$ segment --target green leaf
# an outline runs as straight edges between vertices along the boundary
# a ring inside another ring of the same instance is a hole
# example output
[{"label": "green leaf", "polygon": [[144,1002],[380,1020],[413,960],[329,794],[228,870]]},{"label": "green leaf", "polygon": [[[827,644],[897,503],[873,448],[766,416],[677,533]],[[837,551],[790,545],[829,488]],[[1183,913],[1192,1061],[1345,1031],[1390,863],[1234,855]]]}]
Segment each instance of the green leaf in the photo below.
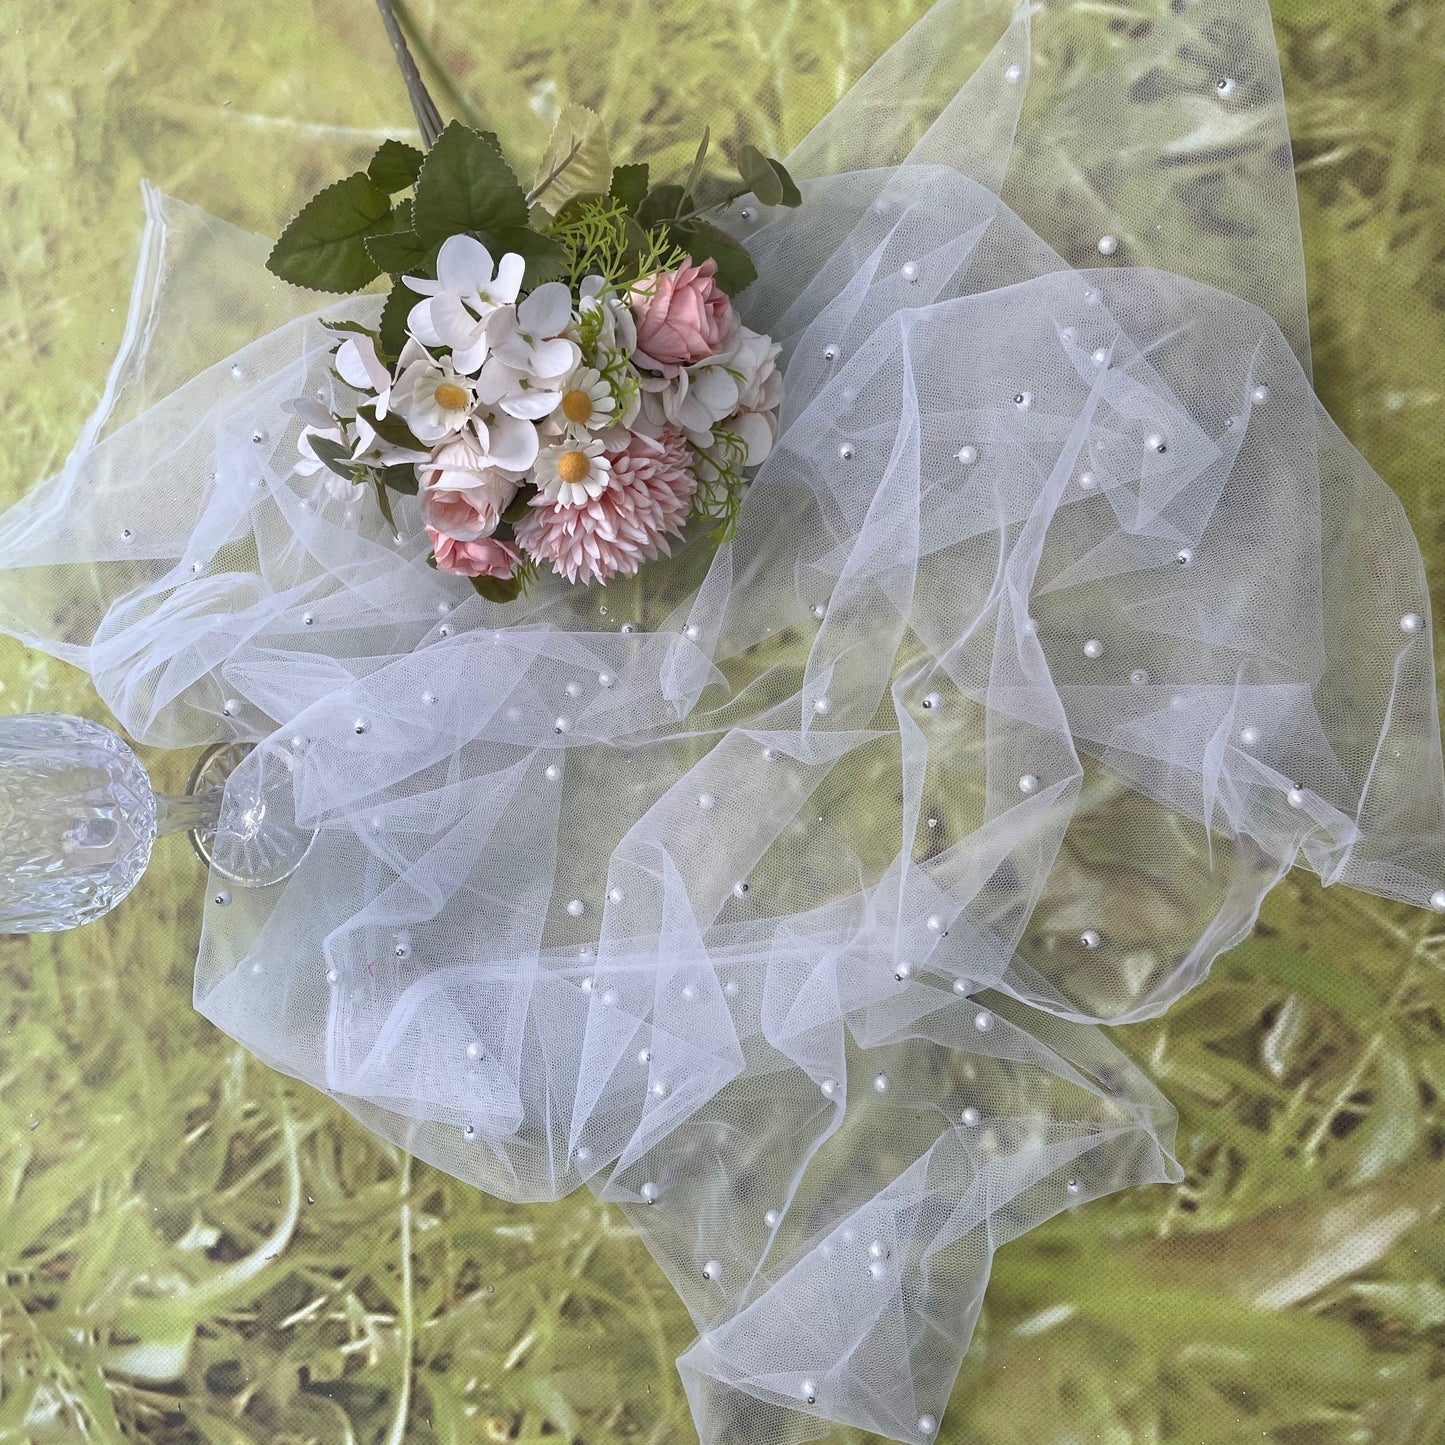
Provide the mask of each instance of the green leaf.
[{"label": "green leaf", "polygon": [[407,324],[410,311],[422,298],[407,287],[403,281],[397,279],[383,307],[379,325],[380,344],[386,355],[393,358],[398,356],[408,340]]},{"label": "green leaf", "polygon": [[391,412],[384,418],[378,419],[374,404],[358,406],[357,414],[363,417],[381,438],[392,445],[423,453],[429,452],[430,448],[419,441],[401,417]]},{"label": "green leaf", "polygon": [[537,494],[519,490],[517,494],[502,515],[501,521],[508,526],[514,527],[528,516],[531,510],[530,503],[530,496]]},{"label": "green leaf", "polygon": [[349,448],[331,439],[313,434],[310,439],[310,444],[315,454],[331,471],[349,480],[354,480],[356,467],[351,463]]},{"label": "green leaf", "polygon": [[623,206],[627,211],[635,213],[648,193],[649,181],[649,167],[646,162],[619,166],[614,169],[608,194],[609,199]]},{"label": "green leaf", "polygon": [[360,171],[318,193],[283,231],[266,262],[269,271],[290,283],[311,289],[346,293],[364,288],[380,271],[365,247],[365,239],[387,230],[391,216],[390,198]]},{"label": "green leaf", "polygon": [[554,126],[536,176],[532,197],[553,215],[569,197],[584,193],[601,194],[606,193],[612,172],[608,151],[606,129],[598,116],[585,106],[574,104],[563,107]]},{"label": "green leaf", "polygon": [[737,162],[740,176],[761,204],[771,206],[782,204],[785,192],[783,183],[767,159],[755,146],[745,143],[738,148]]},{"label": "green leaf", "polygon": [[439,245],[423,243],[414,231],[399,231],[366,238],[365,244],[372,259],[381,270],[393,275],[434,273]]},{"label": "green leaf", "polygon": [[719,228],[698,219],[669,227],[670,236],[674,243],[688,251],[695,263],[711,258],[717,262],[717,285],[730,296],[735,296],[757,278],[756,269],[746,249]]},{"label": "green leaf", "polygon": [[419,489],[415,468],[410,464],[399,464],[378,469],[380,476],[385,486],[390,490],[405,495],[416,495]]},{"label": "green leaf", "polygon": [[334,321],[323,319],[320,324],[326,329],[339,333],[351,333],[369,336],[374,342],[377,338],[377,333],[373,328],[369,328],[357,322],[348,320]]},{"label": "green leaf", "polygon": [[639,223],[645,227],[671,219],[679,213],[684,196],[683,187],[674,183],[663,183],[653,188],[638,206],[635,214]]},{"label": "green leaf", "polygon": [[802,195],[797,185],[781,161],[774,158],[768,158],[768,163],[775,173],[783,188],[783,194],[780,204],[786,207],[795,208],[802,205]]},{"label": "green leaf", "polygon": [[561,244],[553,238],[526,228],[515,228],[489,233],[487,243],[496,257],[511,251],[522,255],[526,264],[523,286],[529,290],[544,282],[566,274],[569,266],[568,254]]},{"label": "green leaf", "polygon": [[502,579],[490,577],[476,577],[469,579],[477,593],[485,599],[498,603],[510,602],[521,596],[525,588],[525,577],[519,576],[509,579]]},{"label": "green leaf", "polygon": [[702,173],[702,169],[707,153],[710,141],[710,127],[705,127],[686,182],[684,186],[684,199],[691,197],[694,193]]},{"label": "green leaf", "polygon": [[383,516],[389,527],[395,532],[396,528],[396,522],[386,486],[379,472],[373,470],[372,477],[379,506]]},{"label": "green leaf", "polygon": [[390,194],[410,189],[416,183],[424,158],[423,153],[415,147],[393,139],[387,139],[380,146],[368,164],[367,174],[378,188]]},{"label": "green leaf", "polygon": [[525,227],[528,219],[526,194],[502,154],[496,135],[472,130],[456,121],[449,123],[424,160],[417,183],[414,206],[414,229],[427,243],[438,243],[456,234]]}]

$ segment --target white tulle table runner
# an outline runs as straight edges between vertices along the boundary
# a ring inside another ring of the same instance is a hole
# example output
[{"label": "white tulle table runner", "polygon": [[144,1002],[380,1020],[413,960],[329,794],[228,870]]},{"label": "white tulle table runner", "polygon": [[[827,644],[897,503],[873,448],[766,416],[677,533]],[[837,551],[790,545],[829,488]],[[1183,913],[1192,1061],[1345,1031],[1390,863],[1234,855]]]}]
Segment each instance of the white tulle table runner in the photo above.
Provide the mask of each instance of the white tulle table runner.
[{"label": "white tulle table runner", "polygon": [[[403,508],[399,540],[372,510],[291,473],[297,427],[281,403],[332,384],[320,315],[374,320],[378,297],[321,306],[264,272],[265,242],[154,192],[125,345],[100,411],[65,470],[0,519],[0,627],[87,670],[124,727],[147,744],[257,741],[246,769],[281,773],[316,846],[290,882],[208,903],[196,974],[196,1007],[267,1062],[335,1095],[367,1125],[442,1168],[506,1199],[551,1200],[584,1184],[623,1207],[691,1310],[700,1334],[679,1361],[702,1439],[780,1445],[847,1424],[914,1441],[936,1430],[999,1245],[1064,1208],[1126,1185],[1173,1179],[1171,1107],[1096,1025],[1160,1013],[1251,928],[1263,894],[1293,865],[1394,898],[1445,907],[1445,810],[1425,575],[1401,506],[1325,415],[1311,389],[1299,232],[1277,58],[1261,0],[1153,6],[1149,23],[1121,38],[1099,14],[1011,19],[976,72],[963,62],[979,11],[943,0],[788,157],[806,198],[796,213],[736,206],[725,223],[751,247],[763,277],[740,302],[747,323],[783,341],[787,391],[779,445],[747,496],[736,541],[714,555],[698,544],[605,591],[547,581],[504,608],[428,568],[420,519]],[[1083,78],[1030,72],[1052,24],[1080,29]],[[256,340],[221,350],[241,313]]]}]

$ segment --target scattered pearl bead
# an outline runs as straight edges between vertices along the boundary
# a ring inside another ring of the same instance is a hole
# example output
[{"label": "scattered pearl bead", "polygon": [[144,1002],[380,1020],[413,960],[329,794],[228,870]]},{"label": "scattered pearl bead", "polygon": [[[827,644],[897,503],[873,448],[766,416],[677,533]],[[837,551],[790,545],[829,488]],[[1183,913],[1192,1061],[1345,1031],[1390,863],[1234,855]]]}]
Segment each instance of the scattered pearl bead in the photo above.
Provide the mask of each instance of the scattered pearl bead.
[{"label": "scattered pearl bead", "polygon": [[204,563],[198,559],[191,562],[191,569],[194,574],[199,574],[203,571]]},{"label": "scattered pearl bead", "polygon": [[770,1229],[776,1228],[780,1220],[780,1213],[775,1209],[768,1209],[764,1215],[764,1223]]},{"label": "scattered pearl bead", "polygon": [[364,735],[368,730],[369,725],[367,720],[358,718],[353,724],[353,730],[356,735]]},{"label": "scattered pearl bead", "polygon": [[966,996],[969,990],[969,986],[966,979],[961,977],[955,979],[952,985],[952,989],[955,994],[962,996]]},{"label": "scattered pearl bead", "polygon": [[1083,298],[1086,304],[1093,306],[1098,304],[1101,298],[1100,291],[1096,288],[1090,287],[1085,290],[1083,294]]},{"label": "scattered pearl bead", "polygon": [[652,1054],[649,1048],[645,1047],[639,1050],[637,1057],[639,1064],[644,1065],[649,1065],[652,1058]]},{"label": "scattered pearl bead", "polygon": [[978,453],[977,448],[971,445],[965,445],[959,449],[956,455],[957,460],[966,465],[970,465],[977,461]]},{"label": "scattered pearl bead", "polygon": [[450,626],[444,624],[437,629],[439,638],[445,640],[451,636],[451,630]]},{"label": "scattered pearl bead", "polygon": [[751,889],[750,884],[745,880],[740,880],[734,884],[732,891],[734,896],[739,899],[745,898],[750,895]]},{"label": "scattered pearl bead", "polygon": [[871,1258],[885,1260],[889,1257],[889,1251],[886,1245],[880,1240],[876,1239],[870,1243],[868,1251]]},{"label": "scattered pearl bead", "polygon": [[710,811],[714,809],[716,805],[716,799],[714,795],[705,791],[697,797],[697,806],[704,811]]},{"label": "scattered pearl bead", "polygon": [[937,1428],[937,1422],[934,1416],[925,1413],[918,1418],[917,1427],[920,1433],[925,1436],[932,1436]]},{"label": "scattered pearl bead", "polygon": [[839,347],[835,344],[829,344],[824,349],[823,355],[825,360],[829,362],[835,361],[839,354]]},{"label": "scattered pearl bead", "polygon": [[813,704],[813,711],[817,714],[822,715],[828,713],[831,707],[831,700],[824,696],[816,699]]},{"label": "scattered pearl bead", "polygon": [[1031,637],[1037,634],[1038,626],[1037,621],[1031,617],[1026,617],[1020,626],[1020,630],[1023,635]]},{"label": "scattered pearl bead", "polygon": [[[594,985],[594,979],[589,976],[582,979],[580,986],[583,992],[589,994],[593,991]],[[578,956],[586,956],[586,950],[585,950]]]},{"label": "scattered pearl bead", "polygon": [[315,619],[312,613],[308,612],[303,614],[302,621],[304,626],[309,627],[314,625]]},{"label": "scattered pearl bead", "polygon": [[614,990],[609,989],[604,991],[600,997],[601,1004],[606,1007],[612,1007],[616,1005],[617,1000],[617,996]]},{"label": "scattered pearl bead", "polygon": [[1103,648],[1103,644],[1097,639],[1090,639],[1085,642],[1083,650],[1086,657],[1090,659],[1097,659],[1102,656]]},{"label": "scattered pearl bead", "polygon": [[598,683],[601,688],[606,689],[613,688],[615,680],[611,674],[606,672],[602,672],[598,674]]},{"label": "scattered pearl bead", "polygon": [[1112,256],[1118,250],[1119,242],[1117,237],[1111,234],[1106,234],[1099,239],[1098,250],[1103,256]]},{"label": "scattered pearl bead", "polygon": [[1233,95],[1237,87],[1237,81],[1231,77],[1224,77],[1216,82],[1215,90],[1221,98],[1226,99]]},{"label": "scattered pearl bead", "polygon": [[399,940],[394,947],[394,955],[400,960],[405,960],[410,958],[412,951],[410,944],[408,942]]},{"label": "scattered pearl bead", "polygon": [[650,1092],[655,1096],[659,1098],[665,1098],[669,1091],[669,1086],[664,1080],[656,1080],[650,1087]]},{"label": "scattered pearl bead", "polygon": [[684,629],[684,634],[687,639],[693,641],[697,641],[702,635],[701,628],[695,624],[688,624]]},{"label": "scattered pearl bead", "polygon": [[1424,624],[1424,619],[1420,614],[1412,612],[1402,616],[1399,623],[1400,630],[1408,634],[1420,631]]},{"label": "scattered pearl bead", "polygon": [[624,897],[624,892],[619,886],[614,886],[608,890],[608,897],[611,902],[616,903],[622,902]]},{"label": "scattered pearl bead", "polygon": [[918,263],[910,260],[903,265],[901,269],[902,278],[908,283],[913,284],[919,279],[920,269]]},{"label": "scattered pearl bead", "polygon": [[1086,950],[1095,950],[1101,946],[1101,936],[1096,930],[1090,929],[1083,932],[1080,937],[1080,943]]},{"label": "scattered pearl bead", "polygon": [[752,207],[743,207],[740,212],[740,216],[744,221],[751,222],[755,217],[756,213]]},{"label": "scattered pearl bead", "polygon": [[1240,729],[1239,738],[1241,745],[1247,748],[1253,748],[1260,740],[1260,730],[1256,727],[1249,724]]},{"label": "scattered pearl bead", "polygon": [[1434,891],[1429,900],[1429,905],[1432,910],[1438,913],[1445,913],[1445,889]]},{"label": "scattered pearl bead", "polygon": [[582,916],[585,910],[585,903],[580,899],[573,899],[567,904],[566,909],[567,913],[574,918]]},{"label": "scattered pearl bead", "polygon": [[1007,81],[1011,84],[1015,84],[1019,83],[1023,75],[1023,70],[1021,65],[1015,63],[1008,66],[1004,73]]},{"label": "scattered pearl bead", "polygon": [[131,528],[122,528],[121,535],[122,540],[126,542],[133,540],[134,534]]},{"label": "scattered pearl bead", "polygon": [[230,374],[233,380],[239,381],[243,379],[244,375],[243,368],[238,364],[233,364],[230,369]]},{"label": "scattered pearl bead", "polygon": [[978,1109],[972,1106],[966,1106],[962,1112],[961,1117],[961,1122],[968,1127],[976,1127],[980,1122],[981,1117]]},{"label": "scattered pearl bead", "polygon": [[1100,347],[1096,349],[1092,354],[1091,358],[1095,366],[1101,368],[1105,367],[1108,363],[1110,359],[1108,349]]},{"label": "scattered pearl bead", "polygon": [[683,986],[681,993],[682,998],[686,1001],[693,1001],[696,997],[696,990],[693,985],[689,984]]},{"label": "scattered pearl bead", "polygon": [[636,625],[629,621],[621,624],[619,628],[620,633],[627,635],[632,635],[636,633]]},{"label": "scattered pearl bead", "polygon": [[1065,342],[1071,344],[1077,339],[1077,328],[1071,325],[1062,328],[1060,334],[1061,339]]},{"label": "scattered pearl bead", "polygon": [[655,1203],[659,1195],[659,1190],[657,1185],[652,1182],[644,1182],[639,1191],[641,1197],[646,1203],[651,1204]]},{"label": "scattered pearl bead", "polygon": [[869,1276],[876,1281],[884,1279],[887,1275],[887,1269],[885,1264],[879,1261],[874,1261],[869,1264],[868,1269]]},{"label": "scattered pearl bead", "polygon": [[765,747],[763,751],[763,756],[766,761],[773,762],[778,761],[782,754],[778,750],[771,747]]},{"label": "scattered pearl bead", "polygon": [[993,1020],[992,1014],[985,1010],[981,1010],[975,1015],[974,1026],[977,1032],[987,1032],[992,1028]]},{"label": "scattered pearl bead", "polygon": [[1303,791],[1297,788],[1291,788],[1286,795],[1288,804],[1291,808],[1298,809],[1303,808],[1305,801],[1305,795]]},{"label": "scattered pearl bead", "polygon": [[704,1264],[702,1271],[703,1278],[708,1281],[714,1281],[718,1279],[721,1273],[721,1266],[719,1262],[711,1260]]},{"label": "scattered pearl bead", "polygon": [[566,695],[574,699],[580,697],[582,693],[582,687],[577,681],[570,681],[565,688]]},{"label": "scattered pearl bead", "polygon": [[555,781],[560,777],[561,773],[560,768],[555,764],[548,764],[544,771],[544,775],[548,780]]},{"label": "scattered pearl bead", "polygon": [[591,1150],[586,1146],[578,1146],[575,1152],[574,1157],[578,1163],[584,1164],[590,1161],[591,1157]]},{"label": "scattered pearl bead", "polygon": [[911,966],[906,962],[900,962],[896,967],[894,973],[895,980],[899,982],[905,982],[911,975],[912,971]]},{"label": "scattered pearl bead", "polygon": [[1026,773],[1019,778],[1018,785],[1019,791],[1026,795],[1034,793],[1040,784],[1037,775],[1030,773]]},{"label": "scattered pearl bead", "polygon": [[468,1123],[464,1128],[463,1132],[464,1138],[470,1141],[476,1137],[476,1130],[474,1124]]},{"label": "scattered pearl bead", "polygon": [[817,1399],[816,1386],[813,1381],[805,1379],[802,1383],[800,1388],[804,1402],[809,1405],[815,1404]]},{"label": "scattered pearl bead", "polygon": [[325,977],[328,984],[336,984],[340,978],[338,972],[335,968],[331,968],[326,971]]},{"label": "scattered pearl bead", "polygon": [[1077,1179],[1071,1178],[1066,1181],[1066,1189],[1071,1194],[1078,1194],[1081,1189],[1081,1184]]},{"label": "scattered pearl bead", "polygon": [[879,1072],[875,1077],[873,1081],[873,1087],[876,1093],[886,1093],[890,1085],[890,1080],[886,1073]]},{"label": "scattered pearl bead", "polygon": [[854,446],[850,443],[844,443],[839,446],[839,455],[842,460],[847,461],[852,460],[856,453]]},{"label": "scattered pearl bead", "polygon": [[467,1045],[466,1051],[467,1057],[474,1060],[480,1058],[482,1053],[481,1045],[478,1042],[474,1041]]},{"label": "scattered pearl bead", "polygon": [[1032,393],[1027,391],[1022,391],[1015,394],[1013,399],[1015,407],[1022,411],[1026,411],[1032,408],[1034,398]]},{"label": "scattered pearl bead", "polygon": [[1191,565],[1194,558],[1193,549],[1186,547],[1182,547],[1175,552],[1175,561],[1178,565],[1185,566]]},{"label": "scattered pearl bead", "polygon": [[229,717],[234,717],[240,708],[240,703],[235,699],[229,699],[224,702],[222,710],[225,715]]},{"label": "scattered pearl bead", "polygon": [[736,981],[730,979],[723,985],[723,991],[726,997],[733,998],[737,996],[738,988]]},{"label": "scattered pearl bead", "polygon": [[564,716],[558,716],[554,722],[554,733],[559,735],[567,733],[571,727],[570,720]]},{"label": "scattered pearl bead", "polygon": [[265,434],[259,430],[254,430],[250,438],[254,444],[262,444],[265,440]]},{"label": "scattered pearl bead", "polygon": [[1140,669],[1134,669],[1130,675],[1130,682],[1136,686],[1144,686],[1148,684],[1149,678],[1147,671]]},{"label": "scattered pearl bead", "polygon": [[1253,388],[1251,394],[1251,400],[1256,404],[1263,404],[1268,400],[1270,393],[1267,385],[1261,384]]},{"label": "scattered pearl bead", "polygon": [[818,620],[823,620],[826,616],[826,606],[820,603],[814,605],[811,609],[812,615]]},{"label": "scattered pearl bead", "polygon": [[221,890],[214,895],[214,901],[216,905],[223,907],[228,906],[231,901],[231,896],[229,892],[225,890]]},{"label": "scattered pearl bead", "polygon": [[929,931],[934,932],[938,932],[942,930],[943,926],[943,921],[939,915],[934,914],[929,916],[926,921],[926,926]]},{"label": "scattered pearl bead", "polygon": [[936,710],[941,707],[942,703],[941,695],[936,692],[929,692],[922,700],[922,707],[926,710]]},{"label": "scattered pearl bead", "polygon": [[[821,1082],[820,1088],[824,1096],[831,1099],[837,1097],[840,1087],[837,1080],[830,1078],[824,1078]],[[1445,911],[1444,907],[1439,911]],[[1440,897],[1445,898],[1443,893]]]},{"label": "scattered pearl bead", "polygon": [[1167,453],[1167,440],[1161,435],[1156,433],[1149,436],[1146,440],[1146,445],[1151,451],[1161,455]]}]

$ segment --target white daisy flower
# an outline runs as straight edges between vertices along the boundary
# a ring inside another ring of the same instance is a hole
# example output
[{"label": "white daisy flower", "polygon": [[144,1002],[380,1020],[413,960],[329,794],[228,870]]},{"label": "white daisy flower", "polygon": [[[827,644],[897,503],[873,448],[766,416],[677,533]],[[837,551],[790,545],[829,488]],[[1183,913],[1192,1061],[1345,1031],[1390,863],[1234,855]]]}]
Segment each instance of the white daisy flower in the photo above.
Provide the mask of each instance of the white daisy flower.
[{"label": "white daisy flower", "polygon": [[598,437],[587,440],[574,439],[544,448],[537,458],[535,478],[539,490],[553,503],[565,507],[581,507],[602,494],[610,484],[612,468],[610,462],[603,453],[603,443]]},{"label": "white daisy flower", "polygon": [[616,400],[607,381],[597,369],[583,365],[579,367],[559,385],[560,397],[559,409],[561,418],[574,433],[583,434],[607,429],[615,423]]},{"label": "white daisy flower", "polygon": [[419,441],[432,445],[462,429],[475,407],[477,396],[475,382],[459,373],[449,359],[438,360],[425,353],[402,370],[391,390],[390,409],[403,417]]}]

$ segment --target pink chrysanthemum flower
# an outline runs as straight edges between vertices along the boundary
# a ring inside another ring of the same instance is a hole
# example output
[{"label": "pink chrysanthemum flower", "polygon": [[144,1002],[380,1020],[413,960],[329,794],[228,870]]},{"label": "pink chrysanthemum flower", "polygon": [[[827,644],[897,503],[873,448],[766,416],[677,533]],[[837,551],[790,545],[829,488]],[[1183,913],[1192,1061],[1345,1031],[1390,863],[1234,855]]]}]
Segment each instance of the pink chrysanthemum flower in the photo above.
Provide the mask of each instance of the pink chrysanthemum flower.
[{"label": "pink chrysanthemum flower", "polygon": [[681,536],[696,490],[691,449],[680,432],[666,429],[657,439],[629,433],[625,447],[605,452],[612,469],[607,489],[581,506],[556,505],[540,492],[531,503],[532,511],[516,527],[517,541],[527,552],[572,582],[606,582],[614,576],[634,576],[643,561],[670,554],[667,536]]}]

